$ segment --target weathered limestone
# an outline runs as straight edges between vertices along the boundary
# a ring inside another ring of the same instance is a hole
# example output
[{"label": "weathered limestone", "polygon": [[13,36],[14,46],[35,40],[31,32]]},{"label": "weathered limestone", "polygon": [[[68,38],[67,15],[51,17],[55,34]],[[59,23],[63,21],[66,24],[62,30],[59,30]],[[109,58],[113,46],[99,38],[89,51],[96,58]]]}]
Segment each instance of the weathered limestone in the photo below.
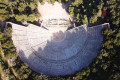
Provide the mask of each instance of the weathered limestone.
[{"label": "weathered limestone", "polygon": [[60,75],[67,75],[72,74],[77,71],[90,64],[92,61],[97,55],[99,49],[100,49],[103,38],[101,34],[101,29],[102,31],[103,27],[104,26],[100,25],[92,27],[88,27],[85,25],[80,26],[66,31],[64,32],[65,36],[66,37],[59,39],[61,40],[53,40],[51,31],[50,31],[34,25],[33,24],[29,24],[28,27],[26,27],[12,23],[11,22],[13,30],[12,36],[13,42],[15,46],[17,49],[18,54],[23,62],[27,62],[30,68],[39,73],[43,73],[47,75],[59,76]]}]

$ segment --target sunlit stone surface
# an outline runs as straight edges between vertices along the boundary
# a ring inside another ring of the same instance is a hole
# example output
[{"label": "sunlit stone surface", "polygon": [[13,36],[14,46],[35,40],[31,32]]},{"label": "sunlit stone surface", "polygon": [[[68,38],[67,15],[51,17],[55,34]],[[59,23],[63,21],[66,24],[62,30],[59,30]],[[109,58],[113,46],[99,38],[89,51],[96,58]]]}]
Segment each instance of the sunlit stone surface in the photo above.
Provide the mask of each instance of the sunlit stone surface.
[{"label": "sunlit stone surface", "polygon": [[100,48],[103,38],[101,34],[101,31],[103,27],[102,25],[92,27],[88,27],[85,25],[80,26],[69,30],[66,30],[66,28],[59,28],[59,29],[52,27],[48,29],[48,30],[41,27],[36,26],[31,24],[27,27],[11,23],[12,25],[13,30],[12,37],[13,42],[22,61],[28,63],[29,67],[35,71],[39,73],[43,73],[47,75],[59,76],[60,75],[67,75],[72,74],[77,71],[90,64],[92,61],[97,55],[98,51]]}]

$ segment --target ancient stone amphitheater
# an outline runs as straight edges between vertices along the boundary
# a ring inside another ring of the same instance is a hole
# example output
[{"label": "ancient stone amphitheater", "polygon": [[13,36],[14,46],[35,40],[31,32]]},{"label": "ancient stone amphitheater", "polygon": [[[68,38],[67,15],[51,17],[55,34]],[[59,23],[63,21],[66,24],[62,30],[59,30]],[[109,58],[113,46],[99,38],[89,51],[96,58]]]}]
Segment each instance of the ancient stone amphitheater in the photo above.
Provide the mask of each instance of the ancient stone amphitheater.
[{"label": "ancient stone amphitheater", "polygon": [[[72,74],[77,71],[90,64],[95,57],[97,56],[98,52],[99,48],[100,49],[103,38],[101,34],[101,30],[103,29],[103,24],[101,25],[96,26],[92,27],[87,27],[87,25],[83,25],[70,29],[71,30],[60,31],[56,33],[52,33],[51,35],[50,29],[45,29],[41,27],[36,26],[32,24],[28,24],[30,25],[27,27],[19,25],[13,23],[9,23],[12,24],[13,31],[12,35],[12,39],[15,46],[18,54],[22,61],[28,63],[29,67],[35,71],[39,73],[43,73],[47,75],[57,76],[62,75],[67,75]],[[57,36],[58,35],[60,36]]]}]

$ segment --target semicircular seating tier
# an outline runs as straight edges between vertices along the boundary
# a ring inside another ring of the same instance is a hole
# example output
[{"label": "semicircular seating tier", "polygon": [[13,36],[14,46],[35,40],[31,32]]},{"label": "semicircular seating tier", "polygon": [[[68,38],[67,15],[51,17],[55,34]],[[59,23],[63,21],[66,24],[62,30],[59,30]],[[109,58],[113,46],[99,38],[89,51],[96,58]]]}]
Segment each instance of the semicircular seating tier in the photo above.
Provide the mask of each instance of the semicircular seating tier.
[{"label": "semicircular seating tier", "polygon": [[39,73],[43,73],[47,75],[57,76],[62,75],[67,75],[72,74],[77,71],[81,69],[86,66],[88,66],[97,55],[99,49],[100,49],[103,38],[101,34],[101,29],[102,31],[103,27],[102,25],[92,27],[88,27],[85,25],[80,26],[66,31],[63,33],[65,34],[63,39],[59,41],[57,41],[52,38],[51,39],[51,34],[49,30],[44,29],[41,27],[36,26],[32,24],[28,24],[30,25],[27,27],[11,23],[13,28],[12,39],[15,46],[18,54],[22,61],[28,63],[29,67],[35,71]]}]

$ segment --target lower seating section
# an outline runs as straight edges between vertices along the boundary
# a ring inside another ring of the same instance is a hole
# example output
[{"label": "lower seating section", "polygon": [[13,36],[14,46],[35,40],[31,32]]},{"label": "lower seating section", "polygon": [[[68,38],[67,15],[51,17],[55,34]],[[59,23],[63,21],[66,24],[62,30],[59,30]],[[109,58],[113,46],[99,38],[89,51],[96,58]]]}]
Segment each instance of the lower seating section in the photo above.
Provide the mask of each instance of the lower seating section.
[{"label": "lower seating section", "polygon": [[12,37],[13,42],[17,50],[17,52],[22,61],[28,63],[29,67],[35,71],[39,73],[43,73],[47,75],[57,76],[62,75],[67,75],[72,74],[77,71],[90,64],[95,57],[96,57],[99,50],[100,49],[103,38],[101,34],[101,29],[102,31],[103,27],[102,25],[92,27],[88,27],[85,25],[80,26],[67,31],[66,32],[66,36],[64,39],[64,40],[58,42],[52,41],[50,31],[44,29],[40,27],[31,24],[30,23],[28,27],[22,26],[12,23],[11,22],[13,30]]}]

